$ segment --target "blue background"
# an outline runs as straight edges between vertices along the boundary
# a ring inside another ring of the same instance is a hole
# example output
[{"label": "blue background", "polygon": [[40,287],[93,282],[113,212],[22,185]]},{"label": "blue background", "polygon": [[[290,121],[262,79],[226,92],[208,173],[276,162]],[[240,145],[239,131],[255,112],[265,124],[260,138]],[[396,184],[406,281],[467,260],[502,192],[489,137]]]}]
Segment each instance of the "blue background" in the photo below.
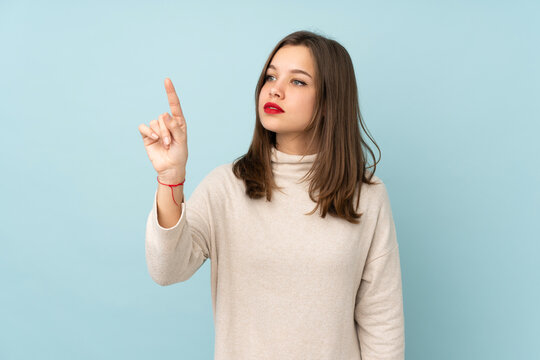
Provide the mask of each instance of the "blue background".
[{"label": "blue background", "polygon": [[214,341],[209,261],[187,282],[162,288],[150,279],[144,257],[145,226],[157,184],[154,171],[144,149],[138,126],[169,110],[163,84],[165,77],[173,79],[187,120],[189,155],[185,192],[187,197],[210,170],[245,153],[251,140],[255,117],[254,88],[267,56],[279,40],[295,30],[311,30],[339,41],[350,53],[355,67],[363,116],[383,154],[376,173],[387,184],[400,244],[406,329],[407,359],[540,359],[540,329],[540,251],[538,229],[540,214],[539,120],[540,80],[539,64],[540,4],[534,1],[376,1],[296,2],[69,1],[0,1],[0,117],[2,121],[0,261],[0,359],[212,359]]}]

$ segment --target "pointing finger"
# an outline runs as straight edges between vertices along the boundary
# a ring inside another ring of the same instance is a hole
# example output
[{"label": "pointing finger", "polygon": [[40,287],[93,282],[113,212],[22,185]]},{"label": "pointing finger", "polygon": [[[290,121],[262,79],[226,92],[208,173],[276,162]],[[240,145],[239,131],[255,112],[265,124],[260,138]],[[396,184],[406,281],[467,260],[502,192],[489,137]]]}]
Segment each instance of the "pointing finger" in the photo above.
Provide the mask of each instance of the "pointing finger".
[{"label": "pointing finger", "polygon": [[175,90],[174,86],[172,82],[169,78],[165,78],[165,87],[167,94],[169,104],[172,116],[176,118],[180,117],[184,117],[181,107],[180,102]]}]

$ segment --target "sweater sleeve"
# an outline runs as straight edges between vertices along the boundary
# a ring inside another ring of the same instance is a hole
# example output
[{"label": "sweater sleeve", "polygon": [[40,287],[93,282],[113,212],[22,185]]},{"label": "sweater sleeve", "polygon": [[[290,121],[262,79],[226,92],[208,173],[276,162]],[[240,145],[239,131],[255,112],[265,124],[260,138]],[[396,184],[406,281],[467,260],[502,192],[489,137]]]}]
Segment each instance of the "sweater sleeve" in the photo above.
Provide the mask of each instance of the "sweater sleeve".
[{"label": "sweater sleeve", "polygon": [[211,238],[213,233],[209,208],[209,195],[207,191],[208,176],[200,183],[186,202],[182,202],[182,214],[177,223],[172,228],[164,228],[158,223],[157,212],[157,189],[154,196],[153,206],[147,219],[145,245],[146,260],[149,273],[152,279],[160,285],[165,286],[188,280],[202,265],[210,255],[210,248]]},{"label": "sweater sleeve", "polygon": [[362,360],[403,360],[405,352],[404,320],[400,260],[396,232],[389,200],[384,184],[382,188],[381,202],[371,246],[356,297],[355,314],[356,329],[361,350]]}]

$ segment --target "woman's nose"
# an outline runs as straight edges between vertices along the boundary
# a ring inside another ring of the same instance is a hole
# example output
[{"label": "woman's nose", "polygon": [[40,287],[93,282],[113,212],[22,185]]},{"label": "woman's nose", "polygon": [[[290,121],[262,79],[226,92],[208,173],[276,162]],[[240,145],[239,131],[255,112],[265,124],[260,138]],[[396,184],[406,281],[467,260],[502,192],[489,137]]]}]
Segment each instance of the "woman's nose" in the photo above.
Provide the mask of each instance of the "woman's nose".
[{"label": "woman's nose", "polygon": [[272,86],[270,90],[270,95],[273,96],[277,96],[282,97],[282,93],[280,89],[276,86]]}]

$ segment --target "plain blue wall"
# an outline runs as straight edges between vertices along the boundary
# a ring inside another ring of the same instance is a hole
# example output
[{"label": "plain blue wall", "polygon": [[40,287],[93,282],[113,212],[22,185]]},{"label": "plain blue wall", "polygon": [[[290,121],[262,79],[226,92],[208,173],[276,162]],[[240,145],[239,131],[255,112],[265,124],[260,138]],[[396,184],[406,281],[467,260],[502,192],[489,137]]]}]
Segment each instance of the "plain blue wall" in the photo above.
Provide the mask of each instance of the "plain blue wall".
[{"label": "plain blue wall", "polygon": [[154,171],[144,149],[138,126],[169,110],[162,80],[169,76],[176,86],[188,123],[189,158],[186,197],[210,170],[243,154],[250,143],[254,122],[254,87],[265,60],[274,45],[287,34],[304,28],[337,40],[347,48],[353,60],[359,86],[361,112],[383,154],[376,173],[388,184],[402,257],[407,359],[539,359],[540,352],[533,342],[540,340],[540,251],[538,229],[540,217],[539,121],[540,79],[540,7],[536,1],[338,1],[334,3],[307,1],[235,2],[129,1],[60,1],[0,1],[0,117],[2,121],[0,261],[0,359],[212,359],[214,341],[209,261],[187,282],[162,288],[148,276],[144,254],[145,225],[157,184]]}]

